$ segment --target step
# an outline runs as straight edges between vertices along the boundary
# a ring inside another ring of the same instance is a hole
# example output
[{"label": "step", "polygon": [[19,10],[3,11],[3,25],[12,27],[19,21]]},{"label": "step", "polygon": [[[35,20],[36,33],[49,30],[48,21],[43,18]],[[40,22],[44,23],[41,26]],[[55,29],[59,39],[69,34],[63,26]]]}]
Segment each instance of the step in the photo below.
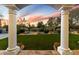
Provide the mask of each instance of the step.
[{"label": "step", "polygon": [[[18,55],[61,55],[55,50],[21,50]],[[79,50],[72,50],[72,51],[74,54],[75,55],[79,55]],[[6,50],[0,50],[0,55],[6,55],[2,53]]]}]

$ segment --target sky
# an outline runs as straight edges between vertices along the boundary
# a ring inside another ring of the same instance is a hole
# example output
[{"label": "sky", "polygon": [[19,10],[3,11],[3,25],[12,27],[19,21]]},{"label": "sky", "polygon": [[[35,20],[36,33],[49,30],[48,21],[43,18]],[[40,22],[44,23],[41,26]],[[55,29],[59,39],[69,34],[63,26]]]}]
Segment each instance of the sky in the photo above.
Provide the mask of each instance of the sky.
[{"label": "sky", "polygon": [[[0,6],[0,15],[4,15],[3,16],[4,19],[8,19],[8,9],[5,7],[1,5]],[[2,18],[1,16],[0,18]]]},{"label": "sky", "polygon": [[[50,6],[42,4],[32,4],[34,5],[30,5],[25,7],[24,8],[17,12],[17,17],[23,16],[27,16],[28,19],[29,16],[36,15],[49,15],[58,10],[56,10],[56,9]],[[0,14],[2,14],[3,15],[5,19],[8,19],[8,9],[6,7],[2,6],[0,6]]]},{"label": "sky", "polygon": [[56,9],[47,5],[39,4],[33,4],[35,5],[30,5],[24,8],[18,12],[18,16],[22,16],[26,15],[26,16],[39,15],[47,15],[51,14],[56,11],[58,11]]},{"label": "sky", "polygon": [[[26,16],[27,20],[30,16],[39,15],[45,15],[46,16],[52,14],[57,11],[55,8],[48,5],[42,4],[32,4],[34,5],[29,5],[23,8],[19,11],[17,11],[17,17],[24,16]],[[4,16],[3,18],[6,19],[10,18],[8,16],[8,8],[4,7],[5,6],[0,5],[0,14]],[[73,8],[74,9],[79,8],[79,5]]]}]

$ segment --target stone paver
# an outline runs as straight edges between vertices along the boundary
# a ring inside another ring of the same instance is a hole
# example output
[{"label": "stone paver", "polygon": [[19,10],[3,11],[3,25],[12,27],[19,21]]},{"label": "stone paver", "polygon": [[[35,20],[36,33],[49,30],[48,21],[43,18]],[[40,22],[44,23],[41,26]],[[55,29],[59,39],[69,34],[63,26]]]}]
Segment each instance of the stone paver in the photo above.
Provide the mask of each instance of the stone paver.
[{"label": "stone paver", "polygon": [[74,55],[79,55],[79,50],[73,50]]},{"label": "stone paver", "polygon": [[19,55],[58,55],[58,52],[53,50],[24,50],[20,52]]},{"label": "stone paver", "polygon": [[0,55],[5,55],[3,54],[4,50],[0,50]]},{"label": "stone paver", "polygon": [[[60,55],[57,51],[53,50],[21,50],[18,55]],[[79,50],[72,50],[74,54],[75,55],[79,55]],[[0,50],[0,55],[7,55],[2,53],[4,53],[4,50]]]}]

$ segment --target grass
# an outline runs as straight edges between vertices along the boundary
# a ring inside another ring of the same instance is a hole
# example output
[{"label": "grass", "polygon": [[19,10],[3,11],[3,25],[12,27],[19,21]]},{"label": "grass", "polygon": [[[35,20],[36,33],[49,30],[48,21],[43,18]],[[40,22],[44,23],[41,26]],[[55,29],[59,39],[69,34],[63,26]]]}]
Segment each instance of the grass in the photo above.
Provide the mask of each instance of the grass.
[{"label": "grass", "polygon": [[73,50],[78,50],[79,48],[79,42],[78,44],[79,39],[79,35],[76,35],[72,34],[71,36],[70,34],[69,41],[69,47]]},{"label": "grass", "polygon": [[8,42],[7,38],[3,38],[5,39],[0,40],[0,50],[5,50],[6,49],[8,45],[7,42]]},{"label": "grass", "polygon": [[[59,35],[31,35],[27,36],[18,36],[18,42],[21,42],[25,44],[26,46],[25,50],[26,49],[30,49],[37,50],[37,49],[42,50],[48,50],[53,49],[53,44],[55,41],[59,41]],[[24,38],[24,39],[23,40],[23,38]]]},{"label": "grass", "polygon": [[[55,42],[60,42],[60,35],[58,34],[54,34],[52,35],[18,35],[17,39],[19,40],[16,40],[20,43],[22,43],[26,46],[25,49],[26,50],[52,50],[53,48],[54,41]],[[79,49],[79,42],[78,44],[79,39],[79,35],[70,34],[69,41],[69,46],[72,50],[75,49]],[[0,40],[0,50],[3,50],[7,48],[7,40],[5,40],[8,38],[6,38],[2,40]]]}]

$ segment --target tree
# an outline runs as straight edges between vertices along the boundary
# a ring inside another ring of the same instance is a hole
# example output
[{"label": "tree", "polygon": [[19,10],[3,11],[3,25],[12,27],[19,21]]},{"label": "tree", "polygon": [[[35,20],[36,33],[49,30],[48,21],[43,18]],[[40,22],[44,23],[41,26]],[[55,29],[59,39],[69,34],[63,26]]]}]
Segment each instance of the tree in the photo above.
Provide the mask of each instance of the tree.
[{"label": "tree", "polygon": [[42,32],[43,32],[45,28],[45,24],[44,26],[43,22],[38,22],[37,27],[38,29],[39,27],[39,31]]},{"label": "tree", "polygon": [[55,31],[58,33],[60,33],[61,23],[61,17],[56,17],[56,26]]},{"label": "tree", "polygon": [[8,25],[4,25],[3,28],[5,28],[8,33]]},{"label": "tree", "polygon": [[21,25],[17,25],[17,34],[24,33],[26,28],[27,27],[23,24],[19,24]]},{"label": "tree", "polygon": [[[79,9],[76,9],[70,12],[70,20],[72,21],[72,25],[76,25],[77,22],[78,24],[79,18]],[[71,23],[71,22],[70,21],[70,23]]]},{"label": "tree", "polygon": [[75,29],[76,26],[79,26],[77,25],[79,22],[79,8],[76,9],[72,11],[70,11],[70,15],[69,18],[70,16],[69,20],[69,30],[71,31],[70,29],[72,29],[72,30]]},{"label": "tree", "polygon": [[31,26],[29,22],[28,25],[28,29],[30,33],[32,27]]},{"label": "tree", "polygon": [[33,24],[31,26],[31,31],[36,32],[37,30],[36,26]]},{"label": "tree", "polygon": [[35,28],[35,25],[33,24],[30,26],[33,28]]},{"label": "tree", "polygon": [[56,30],[56,28],[58,25],[57,19],[55,18],[50,17],[47,23],[48,25],[49,30],[52,31],[52,29],[54,33]]}]

